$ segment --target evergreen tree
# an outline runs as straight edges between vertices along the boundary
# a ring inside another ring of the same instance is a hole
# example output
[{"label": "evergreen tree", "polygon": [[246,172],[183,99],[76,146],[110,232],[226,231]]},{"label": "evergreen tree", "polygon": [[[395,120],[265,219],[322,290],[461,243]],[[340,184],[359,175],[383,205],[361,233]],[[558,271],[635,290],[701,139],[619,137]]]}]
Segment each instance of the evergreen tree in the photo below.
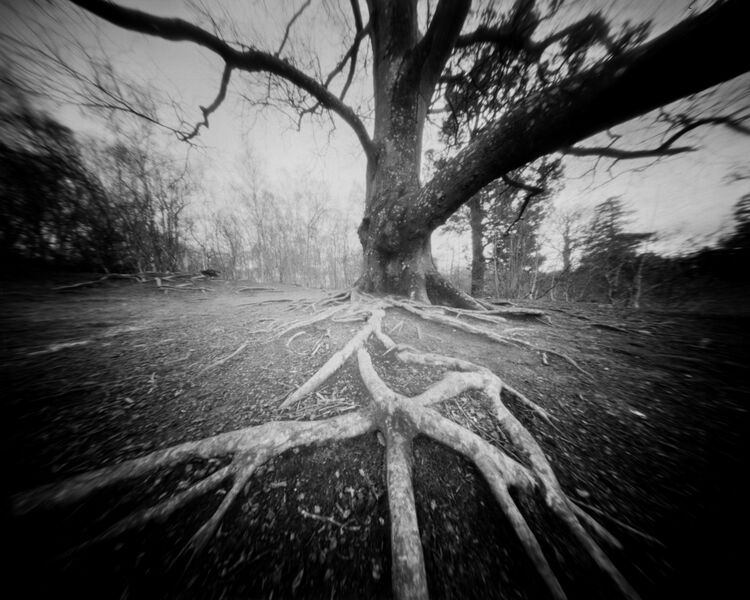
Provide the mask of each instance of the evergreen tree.
[{"label": "evergreen tree", "polygon": [[629,216],[620,197],[611,197],[595,207],[594,214],[584,241],[580,270],[586,275],[588,281],[587,292],[597,297],[606,296],[607,302],[625,301],[636,305],[640,287],[641,258],[637,250],[641,244],[652,237],[653,233],[634,233],[625,231]]}]

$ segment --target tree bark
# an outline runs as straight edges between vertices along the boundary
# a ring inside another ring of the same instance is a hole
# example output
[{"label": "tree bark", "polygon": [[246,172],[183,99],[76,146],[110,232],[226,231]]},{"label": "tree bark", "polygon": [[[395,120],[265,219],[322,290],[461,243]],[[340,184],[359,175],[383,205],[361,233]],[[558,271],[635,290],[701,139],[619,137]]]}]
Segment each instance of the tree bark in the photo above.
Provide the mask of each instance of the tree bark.
[{"label": "tree bark", "polygon": [[[452,303],[473,308],[479,307],[469,296],[460,292],[439,275],[432,259],[430,239],[433,228],[427,222],[421,227],[409,227],[405,220],[409,207],[421,190],[419,179],[423,131],[428,105],[446,58],[468,12],[470,2],[440,2],[429,30],[421,39],[418,30],[416,0],[369,0],[373,52],[373,72],[375,96],[374,157],[368,161],[365,215],[358,230],[364,257],[364,270],[359,286],[367,292],[403,295],[422,302],[441,302],[451,297]],[[408,227],[409,235],[402,234]]]},{"label": "tree bark", "polygon": [[469,202],[472,253],[471,272],[471,296],[478,296],[484,293],[486,263],[484,255],[484,245],[483,241],[484,235],[483,225],[484,217],[484,212],[479,195],[475,195]]}]

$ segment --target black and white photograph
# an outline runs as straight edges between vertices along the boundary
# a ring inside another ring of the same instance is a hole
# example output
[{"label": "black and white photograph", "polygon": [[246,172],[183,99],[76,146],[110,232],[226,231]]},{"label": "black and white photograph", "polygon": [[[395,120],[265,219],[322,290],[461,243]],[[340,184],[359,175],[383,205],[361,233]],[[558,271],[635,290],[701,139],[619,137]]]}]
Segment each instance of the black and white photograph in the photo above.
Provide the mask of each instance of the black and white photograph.
[{"label": "black and white photograph", "polygon": [[746,485],[750,454],[750,0],[0,0],[0,389],[6,474],[3,498],[4,598],[279,600],[596,600],[745,599],[750,532]]}]

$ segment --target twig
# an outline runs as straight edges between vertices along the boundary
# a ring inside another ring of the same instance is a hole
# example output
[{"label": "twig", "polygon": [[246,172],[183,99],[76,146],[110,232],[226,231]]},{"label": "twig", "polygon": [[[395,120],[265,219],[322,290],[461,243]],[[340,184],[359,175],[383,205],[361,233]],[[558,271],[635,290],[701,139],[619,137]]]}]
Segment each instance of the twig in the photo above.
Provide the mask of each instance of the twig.
[{"label": "twig", "polygon": [[617,326],[609,324],[597,322],[592,322],[591,325],[593,327],[602,329],[615,331],[627,334],[632,334],[633,331]]},{"label": "twig", "polygon": [[316,520],[323,522],[326,522],[342,529],[347,529],[356,531],[361,528],[358,526],[351,526],[337,521],[331,517],[326,516],[322,515],[318,515],[305,510],[301,508],[298,508],[299,513],[304,517]]},{"label": "twig", "polygon": [[594,378],[591,374],[580,366],[577,362],[567,355],[563,353],[544,347],[537,346],[529,342],[510,337],[506,337],[507,340],[543,353],[548,353],[559,357],[566,361],[583,374],[590,378]]},{"label": "twig", "polygon": [[59,291],[77,289],[77,288],[86,287],[98,284],[108,279],[108,276],[104,276],[96,280],[82,282],[74,284],[60,286],[52,288],[55,291]]},{"label": "twig", "polygon": [[216,361],[200,370],[198,374],[201,375],[210,370],[225,363],[237,355],[241,352],[248,346],[249,342],[246,341],[242,344],[233,352],[227,356]]},{"label": "twig", "polygon": [[326,331],[321,337],[318,341],[311,354],[311,356],[315,356],[323,344],[326,338],[330,338],[330,330],[326,330]]},{"label": "twig", "polygon": [[666,547],[660,540],[633,527],[627,524],[606,512],[595,507],[571,498],[568,498],[572,503],[578,505],[581,509],[585,509],[606,518],[633,534],[662,547]]},{"label": "twig", "polygon": [[165,291],[169,290],[182,291],[191,291],[210,292],[214,290],[204,287],[182,287],[160,284],[159,283],[158,288]]},{"label": "twig", "polygon": [[392,334],[398,331],[403,327],[404,322],[403,318],[402,320],[391,328],[387,333]]},{"label": "twig", "polygon": [[239,306],[259,306],[267,304],[276,303],[286,303],[292,300],[288,298],[278,298],[276,299],[269,299],[257,302],[253,301],[237,305]]},{"label": "twig", "polygon": [[291,336],[287,342],[285,343],[286,347],[289,347],[293,340],[300,336],[305,334],[307,332],[303,331],[300,331]]}]

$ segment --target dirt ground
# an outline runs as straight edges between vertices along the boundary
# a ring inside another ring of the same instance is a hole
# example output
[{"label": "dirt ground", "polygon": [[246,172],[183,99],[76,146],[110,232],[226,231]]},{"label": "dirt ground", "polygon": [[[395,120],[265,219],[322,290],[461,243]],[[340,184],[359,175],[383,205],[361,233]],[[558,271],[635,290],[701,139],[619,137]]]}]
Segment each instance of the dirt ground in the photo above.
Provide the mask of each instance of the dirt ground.
[{"label": "dirt ground", "polygon": [[[741,597],[747,560],[748,519],[743,484],[748,472],[749,313],[736,308],[721,315],[615,310],[605,306],[542,304],[550,319],[509,322],[514,335],[548,351],[499,344],[389,309],[385,324],[395,341],[481,363],[550,412],[557,420],[550,426],[510,397],[503,399],[538,440],[558,474],[563,488],[624,543],[624,551],[610,555],[644,598]],[[270,289],[238,290],[251,284],[216,280],[206,283],[211,292],[159,291],[153,284],[116,281],[68,291],[52,291],[53,286],[82,279],[78,274],[49,281],[3,282],[0,297],[0,371],[9,505],[12,494],[182,442],[278,419],[320,419],[353,410],[366,401],[366,393],[352,361],[316,393],[282,412],[280,402],[356,332],[362,323],[324,322],[274,340],[263,331],[270,320],[292,320],[302,315],[288,310],[290,300],[323,297],[324,291],[272,284]],[[168,495],[221,466],[221,461],[196,461],[96,495],[75,509],[17,518],[5,512],[6,548],[19,597],[48,597],[51,593],[95,598],[390,598],[389,522],[382,446],[374,434],[353,440],[290,451],[266,464],[249,482],[208,549],[189,564],[178,553],[227,490],[223,489],[194,502],[173,517],[112,541],[75,549],[119,516]],[[427,439],[418,439],[414,448],[417,509],[431,595],[435,598],[544,598],[547,593],[479,473],[467,460]],[[607,598],[610,592],[589,559],[532,498],[519,499],[570,598]],[[441,405],[438,410],[504,448],[508,441],[470,393]],[[394,389],[411,396],[422,391],[440,375],[380,355],[375,368]],[[245,343],[249,346],[221,366],[203,370]],[[553,352],[573,358],[585,374]]]}]

